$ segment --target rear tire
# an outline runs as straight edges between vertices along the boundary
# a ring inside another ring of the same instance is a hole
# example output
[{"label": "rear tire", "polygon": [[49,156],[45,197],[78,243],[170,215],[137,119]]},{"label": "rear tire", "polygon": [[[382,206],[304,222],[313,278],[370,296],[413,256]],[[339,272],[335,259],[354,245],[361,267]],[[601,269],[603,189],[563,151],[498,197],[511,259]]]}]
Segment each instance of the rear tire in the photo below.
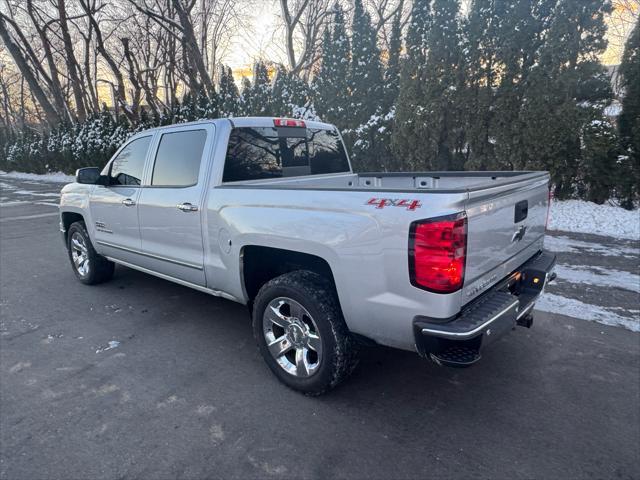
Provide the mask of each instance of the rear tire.
[{"label": "rear tire", "polygon": [[72,268],[77,278],[84,284],[91,285],[102,283],[110,280],[113,276],[115,267],[114,263],[108,260],[96,252],[92,244],[84,223],[80,221],[72,224],[69,228],[67,234],[67,244],[68,254]]},{"label": "rear tire", "polygon": [[253,309],[253,332],[261,353],[268,366],[280,381],[291,388],[309,395],[319,395],[335,387],[353,371],[357,364],[357,345],[345,324],[333,286],[330,281],[313,272],[300,270],[288,273],[275,278],[263,285],[255,299]]}]

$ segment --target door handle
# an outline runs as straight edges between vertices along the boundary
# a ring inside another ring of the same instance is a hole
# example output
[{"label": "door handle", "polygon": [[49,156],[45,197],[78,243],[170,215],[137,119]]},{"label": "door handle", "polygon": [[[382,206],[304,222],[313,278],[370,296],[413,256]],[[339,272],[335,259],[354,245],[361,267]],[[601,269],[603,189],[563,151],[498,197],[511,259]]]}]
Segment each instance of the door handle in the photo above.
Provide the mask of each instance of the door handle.
[{"label": "door handle", "polygon": [[183,204],[176,205],[178,209],[184,212],[194,212],[198,211],[198,206],[194,205],[190,203],[183,203]]},{"label": "door handle", "polygon": [[126,206],[133,206],[137,203],[136,202],[129,198],[122,200],[122,204]]}]

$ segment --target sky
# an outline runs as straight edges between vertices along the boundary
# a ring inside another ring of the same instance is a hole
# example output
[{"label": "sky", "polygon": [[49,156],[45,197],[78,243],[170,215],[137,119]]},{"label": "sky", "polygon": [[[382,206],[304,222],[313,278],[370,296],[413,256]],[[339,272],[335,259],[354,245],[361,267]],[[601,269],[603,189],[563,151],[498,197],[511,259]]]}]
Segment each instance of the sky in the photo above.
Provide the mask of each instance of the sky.
[{"label": "sky", "polygon": [[279,16],[280,12],[278,4],[272,0],[258,0],[247,18],[247,33],[241,33],[235,38],[225,61],[232,69],[237,77],[245,76],[250,77],[252,66],[255,60],[264,58],[285,63],[284,49],[278,45],[279,39],[277,33],[284,34],[279,31]]}]

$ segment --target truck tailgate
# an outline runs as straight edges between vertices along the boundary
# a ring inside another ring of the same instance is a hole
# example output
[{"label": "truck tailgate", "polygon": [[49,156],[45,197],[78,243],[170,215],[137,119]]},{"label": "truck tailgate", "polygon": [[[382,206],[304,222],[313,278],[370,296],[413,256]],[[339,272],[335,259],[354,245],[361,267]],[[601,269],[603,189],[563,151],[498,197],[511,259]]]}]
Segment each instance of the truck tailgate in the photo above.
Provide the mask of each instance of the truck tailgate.
[{"label": "truck tailgate", "polygon": [[470,191],[466,209],[468,224],[466,270],[462,302],[464,304],[476,297],[524,263],[542,247],[547,213],[549,176],[544,172],[538,177],[507,185],[475,190]]}]

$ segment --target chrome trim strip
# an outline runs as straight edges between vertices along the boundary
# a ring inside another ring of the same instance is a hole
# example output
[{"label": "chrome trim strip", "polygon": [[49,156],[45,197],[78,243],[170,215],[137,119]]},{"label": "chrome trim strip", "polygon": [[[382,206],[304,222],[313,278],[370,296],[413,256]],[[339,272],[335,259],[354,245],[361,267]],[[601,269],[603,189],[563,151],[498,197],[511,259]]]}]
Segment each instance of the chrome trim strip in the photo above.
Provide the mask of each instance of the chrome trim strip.
[{"label": "chrome trim strip", "polygon": [[187,267],[199,270],[203,270],[203,266],[166,258],[161,256],[156,255],[121,246],[116,245],[108,242],[101,241],[95,242],[103,246],[109,247],[144,256],[148,257]]},{"label": "chrome trim strip", "polygon": [[448,332],[440,330],[425,328],[422,329],[422,334],[432,335],[445,338],[461,339],[465,339],[473,337],[476,334],[480,332],[485,328],[503,315],[519,303],[519,300],[515,299],[514,302],[493,317],[477,327],[467,332]]},{"label": "chrome trim strip", "polygon": [[540,296],[539,294],[528,306],[517,315],[516,320],[518,320],[524,316],[532,310],[535,305],[535,303]]},{"label": "chrome trim strip", "polygon": [[166,280],[215,296],[223,298],[243,304],[245,303],[243,301],[228,293],[218,290],[212,289],[185,281],[160,273],[151,270],[134,264],[111,257],[106,256],[104,257],[113,262],[160,278]]}]

